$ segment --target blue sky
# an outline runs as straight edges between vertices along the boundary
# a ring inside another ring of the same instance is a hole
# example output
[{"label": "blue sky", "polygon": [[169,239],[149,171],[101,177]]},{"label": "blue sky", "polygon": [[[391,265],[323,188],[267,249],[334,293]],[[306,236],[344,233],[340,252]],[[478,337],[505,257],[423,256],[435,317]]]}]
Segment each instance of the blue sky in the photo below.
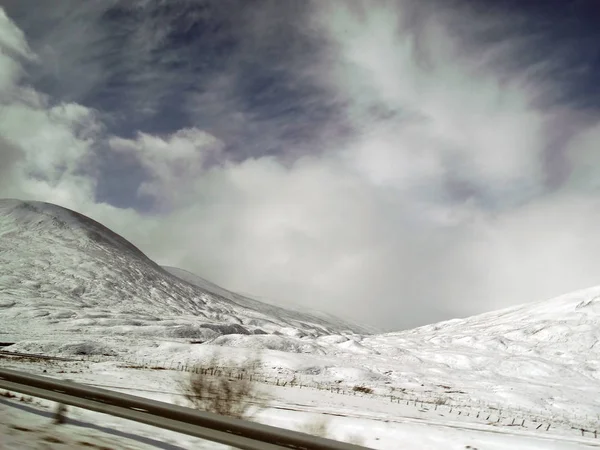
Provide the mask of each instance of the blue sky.
[{"label": "blue sky", "polygon": [[154,0],[86,2],[64,0],[58,3],[0,0],[6,15],[0,23],[0,196],[39,199],[74,208],[103,222],[132,241],[160,263],[182,267],[230,288],[285,304],[302,304],[393,330],[546,298],[598,283],[597,193],[600,92],[596,82],[600,68],[600,7],[593,1],[451,1],[311,2]]}]

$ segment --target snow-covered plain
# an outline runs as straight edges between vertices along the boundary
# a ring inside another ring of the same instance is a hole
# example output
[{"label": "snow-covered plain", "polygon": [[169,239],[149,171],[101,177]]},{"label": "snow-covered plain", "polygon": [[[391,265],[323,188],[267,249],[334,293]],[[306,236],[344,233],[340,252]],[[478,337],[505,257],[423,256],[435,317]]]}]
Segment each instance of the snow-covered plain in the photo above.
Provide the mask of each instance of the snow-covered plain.
[{"label": "snow-covered plain", "polygon": [[[491,450],[511,448],[528,449],[572,449],[598,447],[597,441],[591,437],[580,437],[563,427],[547,432],[536,430],[534,424],[528,423],[526,427],[511,426],[510,415],[497,422],[497,412],[486,421],[484,416],[477,417],[476,413],[485,410],[461,408],[462,416],[445,406],[396,404],[377,397],[366,395],[349,396],[308,388],[263,385],[259,384],[259,402],[265,401],[268,406],[257,413],[254,420],[272,425],[303,431],[307,425],[325,419],[329,437],[352,442],[376,449],[484,449]],[[0,401],[0,414],[10,415],[10,424],[27,427],[30,431],[20,434],[13,428],[9,430],[13,441],[5,441],[6,448],[25,448],[32,436],[37,437],[34,443],[49,435],[68,442],[85,440],[99,446],[98,442],[113,442],[113,448],[164,448],[168,449],[219,448],[225,447],[187,436],[76,408],[70,408],[68,412],[68,428],[52,425],[48,414],[53,408],[51,402],[36,400],[34,406],[14,401]],[[133,369],[117,362],[77,362],[16,360],[11,358],[2,365],[48,376],[54,376],[163,401],[185,404],[176,384],[187,374],[168,370]],[[14,405],[25,410],[18,410],[15,416]],[[7,442],[14,442],[20,444],[10,447]]]},{"label": "snow-covered plain", "polygon": [[[359,326],[315,312],[286,310],[235,294],[177,268],[160,268],[124,239],[85,217],[49,204],[3,200],[0,209],[0,342],[15,342],[7,350],[84,358],[79,363],[0,359],[2,365],[58,376],[68,373],[68,378],[167,401],[181,400],[172,380],[185,375],[177,370],[205,360],[218,350],[231,366],[261,355],[259,386],[270,396],[270,407],[259,413],[256,420],[294,429],[318,415],[329,418],[332,437],[343,440],[358,435],[368,447],[385,449],[406,448],[581,448],[600,445],[593,432],[599,430],[600,401],[597,395],[600,379],[600,288],[587,289],[555,299],[396,333],[369,334]],[[187,449],[197,445],[184,437],[127,423],[126,427]],[[77,409],[74,417],[120,429],[124,421]],[[373,393],[353,390],[358,386]],[[290,386],[291,379],[303,386]]]}]

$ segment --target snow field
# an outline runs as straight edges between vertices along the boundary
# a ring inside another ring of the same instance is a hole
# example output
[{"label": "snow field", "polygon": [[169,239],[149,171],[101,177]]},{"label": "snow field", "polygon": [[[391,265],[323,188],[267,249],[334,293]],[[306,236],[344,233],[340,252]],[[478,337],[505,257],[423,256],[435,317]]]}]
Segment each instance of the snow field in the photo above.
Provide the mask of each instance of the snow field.
[{"label": "snow field", "polygon": [[[277,376],[267,376],[266,381],[258,377],[259,403],[266,402],[267,407],[257,413],[255,420],[269,424],[302,431],[306,424],[325,420],[328,436],[340,440],[353,441],[377,449],[394,449],[401,440],[414,445],[405,448],[466,448],[466,444],[476,448],[483,443],[486,448],[499,448],[512,442],[519,442],[518,448],[583,448],[600,445],[590,432],[584,435],[557,417],[536,418],[524,412],[460,405],[446,405],[416,401],[391,401],[390,397],[356,391],[340,391],[315,384],[315,387],[283,385],[281,377],[277,387]],[[61,361],[3,361],[3,366],[51,376],[60,377],[95,386],[178,404],[184,404],[184,398],[177,388],[178,381],[188,375],[184,372],[175,370],[154,370],[117,361],[94,362],[90,361],[67,362]],[[122,431],[132,430],[143,437],[161,437],[166,443],[193,449],[191,438],[135,424],[88,411],[70,408],[69,417],[101,424]],[[219,367],[223,376],[228,376],[228,368]],[[548,445],[554,441],[563,444],[553,447]]]}]

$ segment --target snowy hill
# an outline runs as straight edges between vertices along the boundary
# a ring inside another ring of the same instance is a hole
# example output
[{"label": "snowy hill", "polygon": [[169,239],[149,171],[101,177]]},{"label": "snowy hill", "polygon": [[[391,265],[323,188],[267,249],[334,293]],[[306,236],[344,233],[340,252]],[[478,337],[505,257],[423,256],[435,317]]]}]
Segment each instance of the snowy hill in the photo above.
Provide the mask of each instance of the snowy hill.
[{"label": "snowy hill", "polygon": [[575,411],[583,415],[596,415],[600,409],[600,403],[596,397],[600,379],[600,287],[594,287],[549,300],[519,306],[462,319],[457,319],[406,331],[365,337],[359,344],[372,354],[389,362],[388,380],[394,384],[409,381],[414,385],[421,384],[427,386],[450,386],[454,396],[465,402],[475,399],[513,407],[541,409],[564,415]]},{"label": "snowy hill", "polygon": [[355,333],[363,330],[338,320],[328,320],[317,315],[287,310],[241,297],[232,297],[224,290],[197,286],[172,275],[145,256],[139,249],[102,225],[78,213],[48,203],[0,200],[0,319],[4,341],[41,338],[62,333],[68,335],[103,335],[135,337],[209,339],[224,334],[262,334],[279,333],[284,330],[299,336],[316,336],[334,333]]},{"label": "snowy hill", "polygon": [[[417,341],[424,345],[440,349],[482,351],[516,357],[526,357],[531,360],[540,358],[580,369],[585,375],[600,379],[600,373],[595,370],[600,367],[600,286],[579,291],[552,299],[518,306],[462,319],[457,319],[425,326],[411,330],[366,338],[364,342],[378,348],[380,352],[396,348],[403,342]],[[536,376],[542,376],[541,372],[537,371]]]}]

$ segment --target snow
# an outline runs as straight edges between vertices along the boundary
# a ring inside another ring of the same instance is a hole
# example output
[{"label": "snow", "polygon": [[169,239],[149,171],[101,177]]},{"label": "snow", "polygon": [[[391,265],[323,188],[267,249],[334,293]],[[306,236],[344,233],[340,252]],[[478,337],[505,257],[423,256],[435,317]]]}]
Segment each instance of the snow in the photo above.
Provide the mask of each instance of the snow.
[{"label": "snow", "polygon": [[[253,420],[263,423],[301,431],[306,429],[308,424],[325,420],[329,437],[344,441],[353,441],[374,449],[394,449],[399,447],[418,450],[435,448],[454,449],[476,448],[489,450],[510,448],[529,449],[577,449],[597,447],[599,443],[592,437],[582,437],[559,428],[554,432],[538,431],[533,427],[511,427],[509,419],[500,424],[494,423],[495,417],[488,421],[451,413],[449,408],[435,409],[433,405],[428,406],[397,404],[375,396],[348,396],[315,389],[266,385],[258,384],[261,398],[267,402],[267,407],[256,414]],[[185,404],[176,385],[187,374],[169,370],[163,371],[127,368],[116,362],[28,362],[17,360],[4,363],[8,367],[46,375],[63,377],[79,382],[172,403]],[[145,448],[139,441],[145,439],[153,439],[163,444],[153,444],[161,448],[224,448],[191,437],[76,408],[68,408],[69,427],[51,425],[49,417],[25,416],[22,411],[7,413],[11,402],[1,401],[0,412],[10,414],[13,423],[41,430],[40,434],[61,433],[74,441],[87,432],[85,439],[95,442],[88,432],[92,426],[101,427],[106,433],[97,439],[115,439],[115,435],[126,433],[130,437],[121,437],[117,448]],[[52,409],[52,402],[38,401],[37,409],[46,413]],[[37,448],[24,446],[28,441],[22,440],[16,448]]]},{"label": "snow", "polygon": [[[65,356],[82,361],[63,362],[0,358],[0,365],[69,378],[172,402],[181,401],[181,396],[172,390],[180,370],[206,361],[219,350],[224,364],[239,365],[259,356],[259,384],[271,397],[270,406],[259,414],[257,420],[288,428],[300,427],[318,417],[328,417],[331,436],[343,440],[358,434],[368,447],[393,450],[406,441],[414,448],[583,448],[600,444],[593,436],[600,418],[600,400],[597,395],[600,378],[600,287],[583,290],[553,299],[395,333],[371,334],[359,326],[316,312],[280,308],[236,294],[181,269],[159,267],[131,244],[99,224],[72,211],[42,203],[0,199],[0,341],[16,343],[6,350]],[[153,436],[183,448],[196,448],[190,438],[89,412],[73,409],[73,417],[121,430],[132,429],[138,436]],[[291,379],[302,386],[290,386]]]},{"label": "snow", "polygon": [[41,402],[34,400],[30,403],[29,398],[17,396],[28,401],[26,403],[21,400],[0,400],[0,449],[35,449],[43,450],[56,448],[65,449],[80,449],[84,447],[95,449],[107,449],[111,448],[128,449],[148,449],[157,447],[134,442],[115,436],[112,430],[81,421],[69,420],[69,424],[57,425],[52,422],[52,411]]}]

